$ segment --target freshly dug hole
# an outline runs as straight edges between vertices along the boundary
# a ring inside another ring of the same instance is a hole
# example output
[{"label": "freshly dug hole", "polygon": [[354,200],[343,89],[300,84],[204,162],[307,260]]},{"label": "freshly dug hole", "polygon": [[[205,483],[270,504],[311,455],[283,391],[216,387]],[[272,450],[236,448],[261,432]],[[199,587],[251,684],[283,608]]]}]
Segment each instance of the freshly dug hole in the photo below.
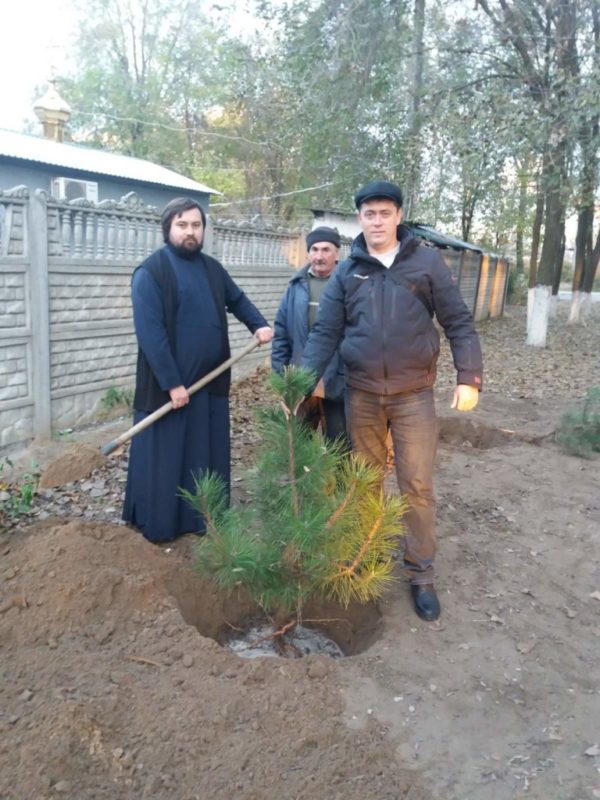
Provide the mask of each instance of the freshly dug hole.
[{"label": "freshly dug hole", "polygon": [[344,653],[337,644],[318,629],[305,626],[300,624],[292,626],[289,630],[278,629],[273,624],[258,620],[255,624],[250,623],[250,627],[246,631],[235,634],[223,643],[229,650],[243,658],[253,659],[260,657],[282,657],[299,658],[308,655],[323,655],[334,659],[343,657]]},{"label": "freshly dug hole", "polygon": [[[13,541],[6,551],[7,564],[0,594],[4,642],[20,646],[49,641],[59,643],[62,637],[84,635],[104,644],[147,628],[160,640],[164,633],[154,622],[170,609],[201,634],[223,646],[231,636],[245,630],[250,620],[264,619],[261,610],[242,593],[228,597],[197,575],[186,561],[176,555],[169,555],[127,527],[73,520],[50,520],[32,527]],[[303,611],[303,624],[317,629],[336,643],[346,656],[365,651],[381,633],[381,614],[375,605],[352,605],[346,610],[332,603],[306,606]],[[16,559],[28,568],[11,571],[9,562]],[[281,627],[287,620],[276,620]]]},{"label": "freshly dug hole", "polygon": [[[261,632],[255,637],[269,636],[273,631],[272,626],[267,622],[261,609],[249,599],[245,593],[240,591],[229,597],[223,596],[210,585],[192,573],[186,573],[168,582],[167,587],[187,624],[194,626],[200,634],[213,639],[223,646],[236,651],[228,644],[233,640],[245,637],[253,628],[260,627]],[[307,604],[303,610],[303,629],[316,630],[320,636],[331,640],[343,655],[348,656],[364,652],[379,638],[382,628],[382,616],[376,604],[352,604],[346,609],[333,601]],[[321,655],[331,655],[325,648]],[[279,627],[283,627],[288,618]],[[299,649],[304,649],[301,643]]]},{"label": "freshly dug hole", "polygon": [[439,436],[440,442],[456,446],[470,446],[474,448],[484,450],[507,445],[522,439],[518,434],[496,428],[477,422],[457,417],[441,417],[438,419],[439,425]]}]

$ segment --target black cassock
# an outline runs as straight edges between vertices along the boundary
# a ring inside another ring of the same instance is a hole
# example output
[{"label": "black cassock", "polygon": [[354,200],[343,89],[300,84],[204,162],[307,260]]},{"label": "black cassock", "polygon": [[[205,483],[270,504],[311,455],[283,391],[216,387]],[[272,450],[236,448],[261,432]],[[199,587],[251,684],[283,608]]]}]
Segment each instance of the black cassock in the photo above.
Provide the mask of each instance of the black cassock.
[{"label": "black cassock", "polygon": [[[229,488],[230,475],[229,397],[210,393],[210,386],[195,393],[185,407],[172,411],[132,439],[123,514],[123,519],[135,525],[149,541],[167,541],[186,532],[201,532],[205,530],[204,520],[179,494],[180,487],[193,491],[193,477],[208,470],[220,473]],[[192,258],[179,257],[170,246],[166,245],[177,282],[175,353],[170,347],[167,336],[163,303],[160,288],[150,273],[143,269],[137,269],[132,281],[132,302],[137,339],[161,388],[165,390],[181,385],[188,387],[217,366],[222,359],[223,340],[220,315],[206,273],[209,267],[201,253]],[[269,324],[224,270],[224,306],[252,331]],[[146,412],[134,410],[134,424],[149,416]]]}]

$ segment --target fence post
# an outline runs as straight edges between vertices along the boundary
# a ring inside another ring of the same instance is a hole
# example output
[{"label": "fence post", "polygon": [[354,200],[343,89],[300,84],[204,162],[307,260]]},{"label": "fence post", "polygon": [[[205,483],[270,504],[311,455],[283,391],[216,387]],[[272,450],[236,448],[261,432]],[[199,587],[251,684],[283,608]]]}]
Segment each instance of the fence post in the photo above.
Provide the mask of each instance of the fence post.
[{"label": "fence post", "polygon": [[214,239],[215,233],[213,223],[210,217],[208,215],[205,228],[203,240],[203,250],[210,255],[214,255]]},{"label": "fence post", "polygon": [[481,280],[483,269],[484,258],[488,258],[482,252],[479,257],[479,265],[477,279],[476,284],[474,301],[472,314],[474,321],[477,321],[477,317],[476,317],[478,305],[479,297],[479,293],[481,286]]},{"label": "fence post", "polygon": [[32,382],[34,406],[33,432],[36,439],[48,439],[51,435],[50,359],[49,320],[48,244],[47,215],[47,201],[45,192],[38,189],[30,197],[28,205],[28,242],[30,266],[30,314],[32,337]]},{"label": "fence post", "polygon": [[498,316],[503,316],[504,314],[507,298],[509,282],[510,262],[508,258],[502,260],[505,262],[505,280],[500,315]]}]

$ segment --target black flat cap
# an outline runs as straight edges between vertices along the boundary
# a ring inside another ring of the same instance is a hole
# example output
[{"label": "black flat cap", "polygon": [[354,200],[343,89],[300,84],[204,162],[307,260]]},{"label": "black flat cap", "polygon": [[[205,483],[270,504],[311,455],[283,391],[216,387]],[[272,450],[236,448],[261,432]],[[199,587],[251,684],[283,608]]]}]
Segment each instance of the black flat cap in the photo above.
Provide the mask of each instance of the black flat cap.
[{"label": "black flat cap", "polygon": [[307,250],[310,250],[312,245],[318,242],[328,242],[333,244],[339,248],[341,243],[340,234],[336,229],[326,226],[322,226],[314,229],[308,233],[306,240]]},{"label": "black flat cap", "polygon": [[355,195],[355,205],[358,210],[365,201],[376,199],[391,199],[400,209],[403,204],[403,196],[400,187],[393,183],[381,180],[376,180],[367,184],[357,191]]}]

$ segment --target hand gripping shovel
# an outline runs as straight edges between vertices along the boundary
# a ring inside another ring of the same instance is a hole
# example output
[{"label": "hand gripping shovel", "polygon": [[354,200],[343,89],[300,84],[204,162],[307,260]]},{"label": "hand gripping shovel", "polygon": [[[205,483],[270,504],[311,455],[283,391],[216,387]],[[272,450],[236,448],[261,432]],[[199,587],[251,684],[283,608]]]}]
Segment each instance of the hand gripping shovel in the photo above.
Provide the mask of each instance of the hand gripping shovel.
[{"label": "hand gripping shovel", "polygon": [[[100,448],[103,455],[109,455],[121,445],[128,441],[140,432],[171,411],[173,408],[172,402],[169,401],[127,431]],[[187,391],[190,396],[202,388],[223,372],[247,355],[259,345],[258,340],[254,339],[245,348],[235,353],[227,360],[203,377],[189,387]]]}]

